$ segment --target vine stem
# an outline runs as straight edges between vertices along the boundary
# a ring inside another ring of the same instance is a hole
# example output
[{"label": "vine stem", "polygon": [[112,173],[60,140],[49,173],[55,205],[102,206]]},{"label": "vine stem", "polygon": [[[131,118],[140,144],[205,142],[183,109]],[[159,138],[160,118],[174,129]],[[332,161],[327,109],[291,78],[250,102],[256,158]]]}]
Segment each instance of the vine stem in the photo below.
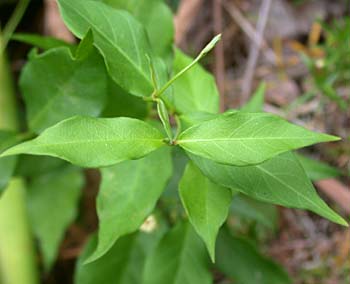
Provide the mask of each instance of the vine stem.
[{"label": "vine stem", "polygon": [[[26,192],[25,183],[22,178],[12,178],[8,186],[0,198],[0,283],[5,284],[35,284],[39,283],[38,274],[36,267],[35,250],[30,228],[26,206]],[[19,122],[17,116],[15,96],[11,75],[2,43],[1,30],[0,33],[0,61],[0,103],[1,107],[0,116],[0,129],[19,131]]]},{"label": "vine stem", "polygon": [[7,45],[11,38],[14,32],[22,18],[30,2],[30,0],[20,0],[17,5],[10,19],[3,30],[3,34],[2,45],[0,49],[0,53],[2,53],[6,49]]}]

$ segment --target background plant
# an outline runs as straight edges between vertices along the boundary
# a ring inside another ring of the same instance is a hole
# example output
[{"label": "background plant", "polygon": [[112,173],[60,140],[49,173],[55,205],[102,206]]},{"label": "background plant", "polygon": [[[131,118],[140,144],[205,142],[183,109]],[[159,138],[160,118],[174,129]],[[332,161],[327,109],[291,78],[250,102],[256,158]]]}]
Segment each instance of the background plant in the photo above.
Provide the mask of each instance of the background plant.
[{"label": "background plant", "polygon": [[350,17],[343,17],[345,18],[334,20],[331,24],[321,23],[325,38],[324,42],[318,43],[316,49],[317,47],[319,56],[313,57],[305,57],[306,62],[312,75],[317,90],[322,94],[335,102],[336,102],[345,112],[349,104],[349,97],[346,93],[346,87],[350,77],[349,71],[350,69],[349,54],[349,50],[348,46],[350,41],[350,37],[348,31],[350,28]]}]

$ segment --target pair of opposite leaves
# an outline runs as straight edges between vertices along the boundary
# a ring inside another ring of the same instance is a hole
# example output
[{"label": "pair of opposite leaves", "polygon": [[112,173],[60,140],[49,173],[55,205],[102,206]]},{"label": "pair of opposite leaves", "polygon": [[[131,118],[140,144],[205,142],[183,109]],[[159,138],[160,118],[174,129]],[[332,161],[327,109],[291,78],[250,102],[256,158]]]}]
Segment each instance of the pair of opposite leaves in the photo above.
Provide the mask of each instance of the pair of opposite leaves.
[{"label": "pair of opposite leaves", "polygon": [[[264,113],[250,113],[236,112],[220,115],[213,119],[194,125],[181,133],[175,143],[190,153],[212,160],[218,163],[237,166],[242,166],[259,164],[282,153],[317,143],[322,142],[338,140],[336,137],[324,134],[315,133],[298,126],[289,123],[275,115]],[[63,121],[49,128],[36,138],[13,147],[4,152],[2,156],[21,154],[47,155],[60,158],[82,167],[98,167],[109,166],[125,160],[138,159],[159,148],[166,145],[165,138],[161,132],[146,122],[129,118],[96,118],[77,116]]]}]

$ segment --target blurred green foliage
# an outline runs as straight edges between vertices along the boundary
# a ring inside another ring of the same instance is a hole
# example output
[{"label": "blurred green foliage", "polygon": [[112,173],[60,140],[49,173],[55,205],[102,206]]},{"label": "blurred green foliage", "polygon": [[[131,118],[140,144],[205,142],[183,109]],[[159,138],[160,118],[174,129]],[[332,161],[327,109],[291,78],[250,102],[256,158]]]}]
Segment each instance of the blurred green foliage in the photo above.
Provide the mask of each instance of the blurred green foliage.
[{"label": "blurred green foliage", "polygon": [[323,52],[324,56],[316,59],[306,58],[306,61],[314,80],[316,88],[324,95],[337,103],[342,109],[346,109],[348,107],[350,100],[350,91],[345,89],[350,87],[350,17],[346,17],[335,20],[330,24],[321,23],[324,31],[325,39],[319,47]]}]

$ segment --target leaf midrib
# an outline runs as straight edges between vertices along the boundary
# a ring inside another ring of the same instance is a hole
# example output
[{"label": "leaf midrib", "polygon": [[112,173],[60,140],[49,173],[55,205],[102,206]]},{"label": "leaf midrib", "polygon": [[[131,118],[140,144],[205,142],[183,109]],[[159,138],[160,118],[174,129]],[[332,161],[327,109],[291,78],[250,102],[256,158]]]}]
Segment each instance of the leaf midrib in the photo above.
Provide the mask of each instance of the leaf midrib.
[{"label": "leaf midrib", "polygon": [[162,142],[163,138],[155,139],[145,139],[138,138],[134,139],[118,139],[98,140],[85,140],[67,141],[59,143],[55,143],[43,144],[31,145],[34,146],[40,146],[38,147],[45,146],[49,146],[66,145],[77,144],[100,143],[104,143],[123,142],[130,142],[128,143],[135,141],[157,141]]},{"label": "leaf midrib", "polygon": [[[74,141],[58,143],[42,144],[31,144],[31,141],[27,141],[30,145],[21,144],[10,149],[2,153],[0,156],[1,157],[9,156],[14,154],[27,152],[28,153],[34,153],[36,148],[43,148],[53,146],[71,145],[78,144],[76,145],[87,144],[92,144],[101,143],[103,144],[115,142],[115,143],[122,142],[126,143],[130,143],[132,141],[129,139],[115,139],[113,140],[96,140],[78,141]],[[162,139],[133,139],[132,142],[139,141],[158,142],[162,142]],[[29,146],[29,151],[25,151],[27,150]],[[49,151],[50,153],[50,148]]]},{"label": "leaf midrib", "polygon": [[315,140],[315,138],[313,137],[307,137],[309,138],[301,137],[291,137],[287,136],[285,137],[250,137],[230,138],[211,138],[191,139],[185,139],[181,140],[181,139],[177,141],[179,144],[184,143],[206,142],[226,141],[230,141],[259,140],[285,140],[289,139],[298,140]]},{"label": "leaf midrib", "polygon": [[130,61],[130,63],[145,80],[146,78],[146,80],[150,86],[152,86],[151,81],[146,76],[138,67],[127,55],[124,51],[117,46],[106,36],[104,34],[95,24],[95,26],[91,26],[89,19],[90,18],[88,18],[73,6],[68,4],[66,4],[70,2],[65,1],[66,5],[70,6],[74,11],[88,23],[89,23],[90,27],[94,29],[108,42],[125,58],[126,58],[129,63]]}]

